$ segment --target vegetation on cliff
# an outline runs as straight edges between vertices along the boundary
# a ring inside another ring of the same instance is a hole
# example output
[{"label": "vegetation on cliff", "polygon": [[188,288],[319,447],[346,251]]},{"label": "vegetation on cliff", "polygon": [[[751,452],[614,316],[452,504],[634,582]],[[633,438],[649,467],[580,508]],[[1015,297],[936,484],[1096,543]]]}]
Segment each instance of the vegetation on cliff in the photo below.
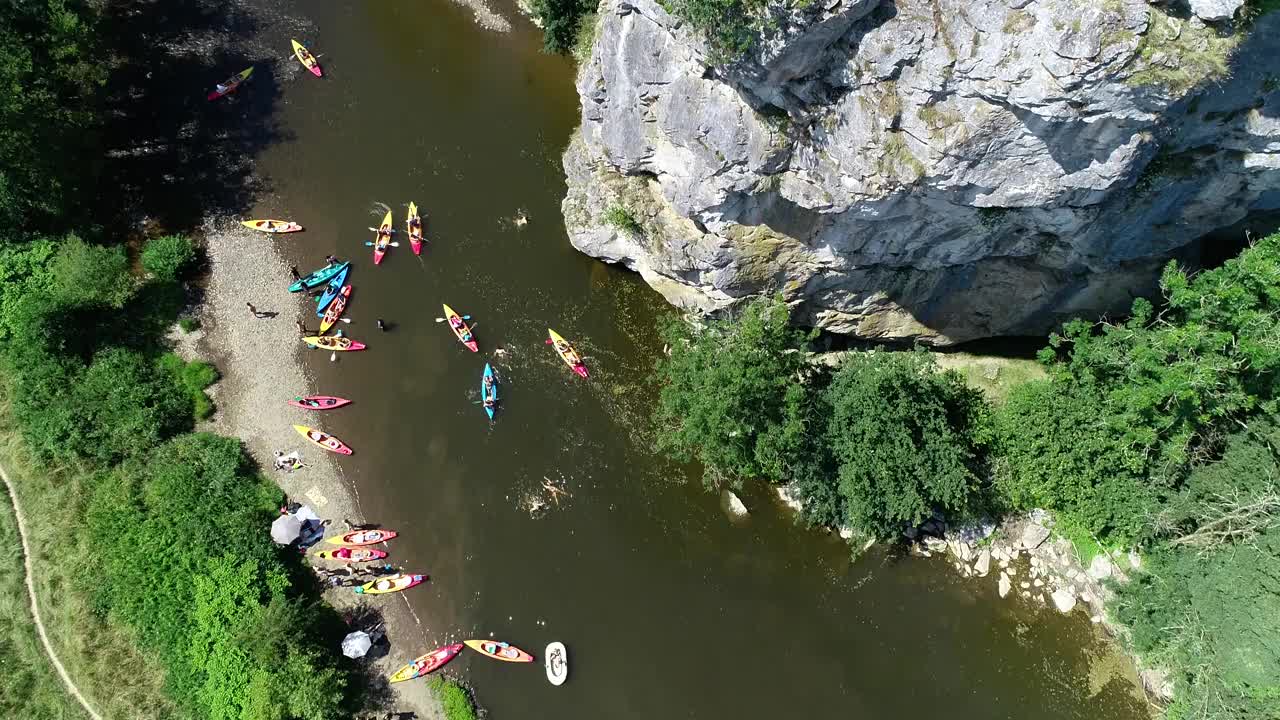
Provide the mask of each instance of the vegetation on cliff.
[{"label": "vegetation on cliff", "polygon": [[[128,685],[164,691],[168,698],[134,698],[133,711],[156,717],[324,720],[349,716],[354,703],[350,663],[333,652],[345,626],[319,603],[318,589],[297,555],[272,544],[267,531],[282,494],[256,471],[237,440],[192,432],[196,418],[211,411],[203,389],[217,377],[214,368],[170,355],[164,339],[187,299],[182,282],[195,263],[195,246],[183,236],[165,235],[144,242],[83,222],[95,194],[76,192],[95,183],[105,151],[100,141],[104,65],[95,58],[111,37],[98,26],[100,5],[74,0],[39,0],[0,7],[0,80],[10,90],[0,101],[0,268],[0,387],[3,391],[6,459],[25,458],[12,479],[27,508],[33,536],[57,538],[56,558],[44,572],[61,580],[42,597],[55,619],[68,607],[80,608],[54,639],[74,646],[108,636],[98,657],[69,650],[81,660],[76,677],[102,678],[102,663],[127,673]],[[28,699],[5,697],[13,716],[42,714],[53,704],[43,692],[31,692]],[[89,701],[117,708],[111,693],[131,693],[92,681]],[[136,649],[117,645],[131,638],[158,662],[139,668]]]},{"label": "vegetation on cliff", "polygon": [[872,537],[892,538],[938,509],[953,517],[1011,509],[1050,508],[1066,530],[1108,546],[1129,545],[1149,550],[1150,562],[1120,593],[1112,613],[1132,630],[1134,648],[1169,665],[1178,681],[1171,717],[1224,718],[1273,716],[1280,698],[1280,657],[1274,623],[1280,588],[1275,581],[1280,563],[1280,425],[1276,378],[1280,360],[1280,238],[1278,234],[1263,239],[1221,267],[1193,275],[1171,263],[1163,273],[1160,305],[1139,298],[1124,323],[1070,321],[1039,355],[1048,375],[1016,387],[1004,403],[992,407],[951,372],[937,372],[925,355],[879,351],[853,354],[834,372],[803,359],[809,336],[787,325],[787,308],[778,300],[757,300],[733,319],[710,322],[704,330],[673,324],[667,331],[672,356],[660,362],[662,444],[705,462],[709,481],[736,484],[748,478],[790,483],[802,499],[807,520]]}]

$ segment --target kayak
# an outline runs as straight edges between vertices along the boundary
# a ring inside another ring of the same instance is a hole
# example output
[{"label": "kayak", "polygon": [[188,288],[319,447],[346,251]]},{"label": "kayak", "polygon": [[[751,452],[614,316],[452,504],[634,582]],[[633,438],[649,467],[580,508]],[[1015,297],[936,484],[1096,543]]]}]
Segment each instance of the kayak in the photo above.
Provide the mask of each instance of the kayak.
[{"label": "kayak", "polygon": [[466,640],[464,644],[490,658],[506,662],[527,663],[535,661],[532,655],[505,642],[500,642],[489,640]]},{"label": "kayak", "polygon": [[[496,378],[489,363],[486,363],[483,374],[481,388],[482,405],[489,418],[493,420],[498,397],[498,388]],[[492,382],[491,386],[487,387],[486,381]]]},{"label": "kayak", "polygon": [[427,576],[418,574],[409,575],[399,574],[368,582],[354,589],[357,594],[366,594],[370,595],[395,593],[403,591],[423,582]]},{"label": "kayak", "polygon": [[349,267],[346,267],[331,278],[328,286],[317,302],[317,317],[322,317],[329,304],[339,293],[344,285],[349,273]]},{"label": "kayak", "polygon": [[333,544],[351,546],[360,546],[376,544],[387,541],[396,537],[398,533],[390,530],[376,529],[367,529],[349,532],[339,536],[328,538],[328,542]]},{"label": "kayak", "polygon": [[289,292],[298,292],[304,289],[310,289],[325,283],[343,270],[349,267],[348,261],[328,266],[315,271],[290,285]]},{"label": "kayak", "polygon": [[412,227],[412,221],[416,218],[421,222],[416,203],[411,202],[409,206],[408,215],[406,222],[406,228],[410,239],[412,252],[416,255],[420,255],[423,242],[423,237],[421,225],[416,229]]},{"label": "kayak", "polygon": [[252,73],[254,68],[252,66],[233,76],[221,84],[208,94],[207,100],[212,101],[222,97],[235,91]]},{"label": "kayak", "polygon": [[291,39],[291,43],[296,57],[301,63],[305,67],[313,74],[317,77],[322,77],[322,70],[318,62],[312,54],[300,43],[295,39]]},{"label": "kayak", "polygon": [[385,235],[380,232],[375,233],[373,254],[375,266],[380,263],[387,251],[391,238],[390,230],[391,230],[393,223],[392,211],[388,210],[380,226],[380,231],[387,231]]},{"label": "kayak", "polygon": [[553,346],[564,361],[579,375],[584,378],[588,378],[588,372],[579,355],[565,339],[552,329],[548,329],[549,335]]},{"label": "kayak", "polygon": [[568,669],[567,650],[561,642],[556,641],[547,645],[544,656],[544,661],[547,677],[551,684],[558,686],[563,684],[567,679]]},{"label": "kayak", "polygon": [[304,342],[313,347],[335,351],[358,351],[366,349],[367,346],[363,343],[351,340],[350,338],[338,336],[308,336],[301,338]]},{"label": "kayak", "polygon": [[289,233],[302,231],[303,227],[296,222],[271,219],[264,219],[262,220],[248,220],[242,221],[242,225],[252,229],[267,233]]},{"label": "kayak", "polygon": [[458,655],[465,646],[461,642],[442,647],[421,656],[397,670],[390,678],[391,683],[406,681],[426,675],[442,667]]},{"label": "kayak", "polygon": [[[445,303],[443,307],[446,320],[450,327],[461,343],[473,352],[478,352],[478,345],[465,321]],[[453,319],[456,317],[458,325],[454,325]]]},{"label": "kayak", "polygon": [[351,400],[332,396],[312,395],[314,396],[297,396],[292,400],[288,401],[288,404],[305,409],[320,410],[335,409],[350,404]]},{"label": "kayak", "polygon": [[307,440],[321,448],[338,454],[349,455],[353,454],[353,450],[336,438],[321,431],[300,425],[293,425],[294,429]]},{"label": "kayak", "polygon": [[334,560],[352,563],[379,560],[388,557],[388,552],[376,549],[360,547],[353,548],[349,547],[343,547],[331,550],[323,550],[316,553],[316,557],[321,559]]},{"label": "kayak", "polygon": [[320,324],[320,332],[322,335],[329,330],[341,315],[345,308],[349,299],[352,289],[352,285],[345,285],[336,298],[332,301],[324,314]]}]

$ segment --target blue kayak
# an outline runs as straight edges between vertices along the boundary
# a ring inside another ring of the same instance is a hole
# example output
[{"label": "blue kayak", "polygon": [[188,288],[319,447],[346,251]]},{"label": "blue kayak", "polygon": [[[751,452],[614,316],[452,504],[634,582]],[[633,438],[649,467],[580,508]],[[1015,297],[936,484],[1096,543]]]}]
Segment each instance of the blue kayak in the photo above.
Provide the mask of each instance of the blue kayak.
[{"label": "blue kayak", "polygon": [[319,299],[316,313],[317,317],[324,317],[325,311],[330,303],[339,295],[349,273],[349,267],[344,267],[341,271],[330,280],[329,284],[324,293]]},{"label": "blue kayak", "polygon": [[[495,376],[490,365],[486,363],[484,370],[481,386],[482,404],[491,421],[494,417],[498,396],[498,387]],[[486,380],[491,380],[492,384],[491,388],[486,389]],[[492,405],[484,404],[484,401],[492,400]]]},{"label": "blue kayak", "polygon": [[289,292],[298,292],[304,289],[308,289],[316,287],[328,281],[335,275],[349,266],[349,262],[342,262],[319,269],[295,282],[289,286]]}]

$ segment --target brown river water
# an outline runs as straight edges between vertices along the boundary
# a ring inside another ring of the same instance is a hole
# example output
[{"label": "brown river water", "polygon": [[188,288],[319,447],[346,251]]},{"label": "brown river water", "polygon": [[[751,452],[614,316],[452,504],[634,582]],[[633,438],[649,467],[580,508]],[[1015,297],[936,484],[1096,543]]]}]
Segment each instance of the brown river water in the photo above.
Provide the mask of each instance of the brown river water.
[{"label": "brown river water", "polygon": [[[294,1],[265,6],[262,34],[280,34],[276,79],[253,90],[273,93],[277,138],[257,159],[266,186],[253,215],[298,219],[308,232],[277,240],[305,272],[332,251],[355,261],[348,333],[371,347],[330,364],[327,352],[307,356],[323,392],[355,399],[354,405],[326,417],[325,426],[357,450],[339,461],[370,519],[402,532],[391,548],[396,562],[432,578],[407,596],[434,643],[494,635],[541,655],[547,641],[561,640],[570,648],[571,678],[562,688],[548,685],[541,664],[521,667],[463,655],[449,669],[472,684],[491,718],[631,719],[682,718],[906,717],[1076,719],[1143,717],[1131,685],[1093,662],[1106,654],[1087,620],[996,597],[996,579],[960,580],[943,561],[876,549],[854,561],[844,543],[829,533],[801,528],[766,488],[742,493],[752,515],[730,522],[717,495],[703,490],[698,472],[655,455],[649,415],[655,396],[649,372],[662,347],[655,326],[666,307],[636,276],[581,256],[569,246],[558,209],[565,188],[558,158],[578,120],[572,62],[541,53],[539,32],[518,17],[511,35],[477,28],[466,9],[442,0]],[[374,268],[366,231],[390,206],[400,229],[410,200],[423,208],[430,243],[418,259],[405,243]],[[481,353],[468,353],[436,319],[443,301],[473,318]],[[559,330],[587,356],[591,379],[577,378],[544,343],[547,326]],[[484,362],[495,362],[504,404],[492,426],[476,402]],[[319,55],[327,77],[315,80],[285,56],[292,34]],[[556,503],[542,487],[548,481],[565,490]]]}]

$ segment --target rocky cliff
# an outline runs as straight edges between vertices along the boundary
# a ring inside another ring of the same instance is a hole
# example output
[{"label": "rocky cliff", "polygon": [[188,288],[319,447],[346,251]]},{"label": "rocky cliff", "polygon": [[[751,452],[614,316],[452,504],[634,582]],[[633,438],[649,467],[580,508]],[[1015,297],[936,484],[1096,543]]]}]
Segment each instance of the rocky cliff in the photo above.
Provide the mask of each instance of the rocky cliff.
[{"label": "rocky cliff", "polygon": [[1193,0],[1192,6],[1150,5],[1143,0],[817,0],[772,7],[763,33],[747,56],[723,65],[700,35],[652,0],[602,0],[592,53],[578,72],[583,121],[563,159],[569,182],[563,210],[572,242],[581,252],[632,268],[676,305],[710,312],[762,293],[783,293],[800,322],[867,338],[914,338],[941,345],[987,336],[1043,332],[1066,316],[1125,309],[1134,295],[1149,293],[1164,262],[1197,238],[1256,212],[1280,208],[1280,12],[1249,21],[1238,0]]}]

